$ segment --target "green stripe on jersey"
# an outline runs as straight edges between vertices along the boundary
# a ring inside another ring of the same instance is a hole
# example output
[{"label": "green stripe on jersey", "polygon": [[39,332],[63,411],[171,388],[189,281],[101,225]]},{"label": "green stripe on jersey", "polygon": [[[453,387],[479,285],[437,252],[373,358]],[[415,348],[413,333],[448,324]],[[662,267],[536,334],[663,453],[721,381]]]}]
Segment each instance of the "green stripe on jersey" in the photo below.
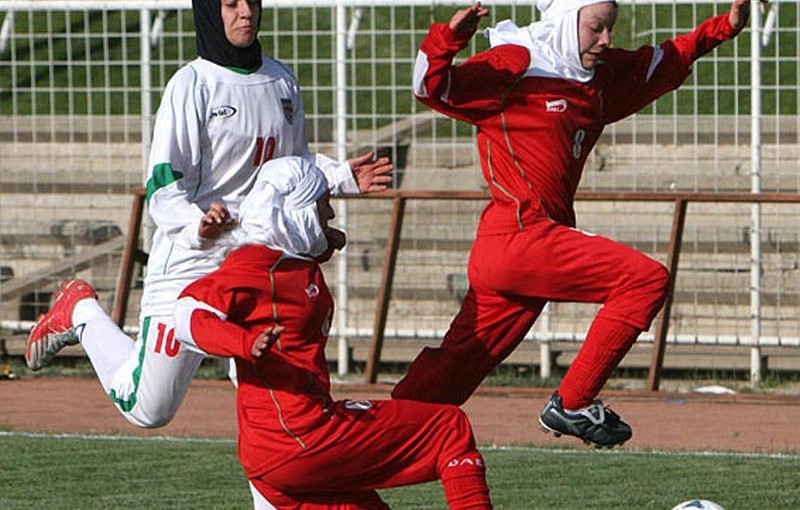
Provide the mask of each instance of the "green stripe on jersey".
[{"label": "green stripe on jersey", "polygon": [[152,175],[147,184],[147,197],[148,203],[152,196],[157,190],[165,187],[182,178],[183,178],[183,174],[173,169],[170,163],[161,163],[154,166]]},{"label": "green stripe on jersey", "polygon": [[259,65],[259,66],[252,69],[243,68],[234,66],[225,67],[229,70],[234,72],[238,74],[247,75],[253,74],[258,71],[261,67],[261,65]]},{"label": "green stripe on jersey", "polygon": [[142,324],[141,337],[141,345],[138,357],[138,363],[133,372],[132,377],[134,385],[134,389],[131,395],[126,398],[118,395],[113,388],[109,393],[111,400],[119,407],[121,411],[128,413],[133,409],[137,401],[137,396],[146,350],[146,343],[148,335],[150,322],[151,317],[145,317]]}]

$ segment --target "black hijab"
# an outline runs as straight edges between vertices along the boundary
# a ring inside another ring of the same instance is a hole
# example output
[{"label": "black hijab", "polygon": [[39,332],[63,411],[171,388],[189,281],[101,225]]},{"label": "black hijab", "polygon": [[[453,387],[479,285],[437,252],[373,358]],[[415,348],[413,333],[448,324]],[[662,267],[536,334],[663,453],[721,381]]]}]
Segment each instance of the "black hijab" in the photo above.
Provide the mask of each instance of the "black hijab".
[{"label": "black hijab", "polygon": [[[258,37],[248,48],[238,48],[231,43],[225,35],[221,12],[221,0],[192,0],[192,4],[195,26],[197,50],[200,57],[225,67],[234,67],[249,70],[255,70],[261,66],[262,58],[261,49]],[[261,16],[259,9],[259,16],[255,23],[257,31],[260,26]]]}]

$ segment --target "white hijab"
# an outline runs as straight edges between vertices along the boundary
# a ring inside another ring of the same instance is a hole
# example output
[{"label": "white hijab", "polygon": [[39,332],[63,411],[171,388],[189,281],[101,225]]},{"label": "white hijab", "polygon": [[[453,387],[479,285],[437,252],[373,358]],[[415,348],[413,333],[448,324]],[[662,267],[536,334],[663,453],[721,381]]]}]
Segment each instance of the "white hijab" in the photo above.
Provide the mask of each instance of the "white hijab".
[{"label": "white hijab", "polygon": [[485,35],[489,38],[491,47],[507,44],[519,45],[527,48],[531,56],[531,63],[524,76],[536,76],[566,79],[586,83],[594,77],[594,70],[586,70],[581,63],[578,28],[578,15],[580,8],[599,3],[613,2],[615,0],[537,0],[537,7],[542,13],[541,21],[533,23],[525,27],[518,27],[512,20],[505,20],[486,30]]},{"label": "white hijab", "polygon": [[328,184],[324,174],[307,160],[299,157],[283,157],[268,162],[261,169],[253,187],[241,204],[239,214],[239,227],[234,234],[235,245],[256,244],[265,245],[295,257],[305,258],[318,256],[325,252],[328,246],[319,218],[316,202],[328,189]]}]

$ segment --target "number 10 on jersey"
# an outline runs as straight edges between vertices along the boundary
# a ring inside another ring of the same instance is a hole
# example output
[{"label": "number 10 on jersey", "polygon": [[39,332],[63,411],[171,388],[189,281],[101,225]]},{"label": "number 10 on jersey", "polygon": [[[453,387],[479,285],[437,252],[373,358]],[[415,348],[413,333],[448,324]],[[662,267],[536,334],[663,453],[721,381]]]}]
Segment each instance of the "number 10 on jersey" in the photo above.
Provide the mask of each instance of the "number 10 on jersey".
[{"label": "number 10 on jersey", "polygon": [[275,138],[271,136],[265,139],[264,137],[260,136],[256,140],[256,146],[255,155],[253,161],[253,166],[257,168],[273,158],[275,152],[276,142]]}]

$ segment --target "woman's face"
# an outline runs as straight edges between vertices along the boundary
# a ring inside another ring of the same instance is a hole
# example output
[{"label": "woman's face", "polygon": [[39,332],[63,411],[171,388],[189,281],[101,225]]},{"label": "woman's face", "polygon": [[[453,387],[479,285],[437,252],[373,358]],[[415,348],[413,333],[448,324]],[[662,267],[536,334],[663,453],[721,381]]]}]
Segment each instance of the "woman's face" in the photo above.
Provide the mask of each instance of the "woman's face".
[{"label": "woman's face", "polygon": [[230,43],[239,48],[247,48],[254,43],[258,34],[257,30],[261,9],[261,5],[260,0],[221,0],[221,14],[226,37]]},{"label": "woman's face", "polygon": [[579,11],[579,43],[581,62],[582,66],[588,70],[594,69],[603,53],[611,44],[613,27],[616,21],[617,11],[616,3],[610,2],[604,2],[586,6]]}]

